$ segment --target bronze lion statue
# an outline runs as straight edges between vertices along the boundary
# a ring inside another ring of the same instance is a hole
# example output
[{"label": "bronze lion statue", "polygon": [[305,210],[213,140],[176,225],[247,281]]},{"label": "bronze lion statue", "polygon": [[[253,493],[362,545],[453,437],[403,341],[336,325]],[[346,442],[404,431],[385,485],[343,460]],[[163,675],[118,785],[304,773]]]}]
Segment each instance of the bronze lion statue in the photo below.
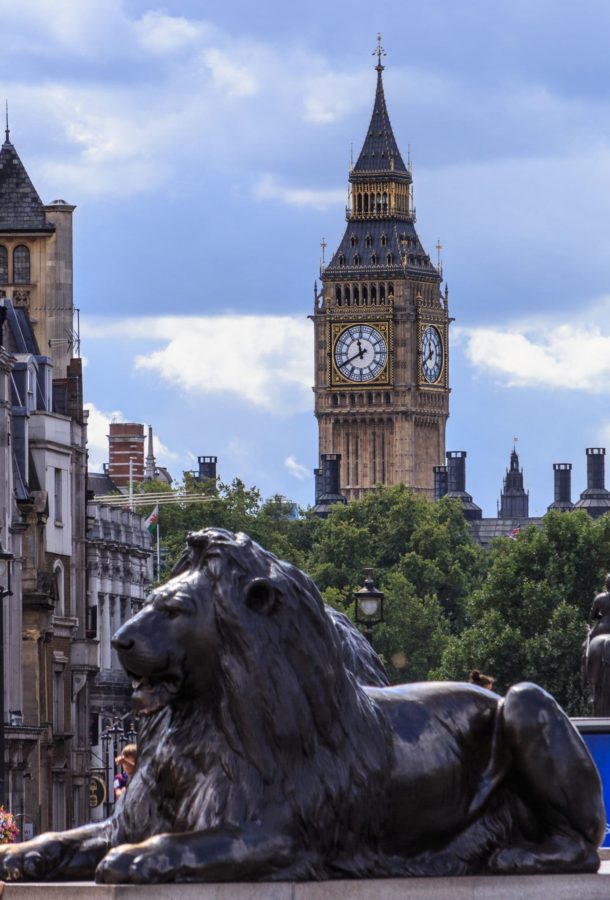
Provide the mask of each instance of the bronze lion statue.
[{"label": "bronze lion statue", "polygon": [[0,846],[0,863],[3,879],[96,879],[103,883],[321,879],[361,877],[596,871],[605,821],[599,777],[582,740],[552,697],[529,682],[512,687],[504,699],[483,688],[463,683],[424,683],[388,687],[375,654],[342,616],[329,616],[312,581],[303,573],[264,550],[245,535],[208,528],[189,537],[187,549],[168,583],[154,591],[147,606],[116,633],[113,643],[134,684],[133,703],[140,716],[139,767],[108,822],[40,836],[24,844]]}]

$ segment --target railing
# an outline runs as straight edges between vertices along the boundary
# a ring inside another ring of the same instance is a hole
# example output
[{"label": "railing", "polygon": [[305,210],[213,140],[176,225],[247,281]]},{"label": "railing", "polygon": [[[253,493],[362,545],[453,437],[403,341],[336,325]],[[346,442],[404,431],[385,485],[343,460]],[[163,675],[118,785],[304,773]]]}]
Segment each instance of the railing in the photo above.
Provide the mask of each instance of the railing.
[{"label": "railing", "polygon": [[416,211],[415,207],[407,211],[394,207],[383,210],[363,211],[356,211],[346,205],[346,216],[348,220],[368,220],[373,219],[396,218],[414,223],[416,220]]}]

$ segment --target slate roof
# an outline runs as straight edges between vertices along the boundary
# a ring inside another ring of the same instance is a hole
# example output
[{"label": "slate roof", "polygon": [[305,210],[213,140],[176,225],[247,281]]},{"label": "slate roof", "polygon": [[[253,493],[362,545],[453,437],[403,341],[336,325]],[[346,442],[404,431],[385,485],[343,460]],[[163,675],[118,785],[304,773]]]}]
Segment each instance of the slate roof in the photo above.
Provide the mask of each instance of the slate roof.
[{"label": "slate roof", "polygon": [[46,221],[44,206],[7,134],[7,138],[0,149],[0,231],[22,231],[53,232],[56,228]]},{"label": "slate roof", "polygon": [[393,133],[385,101],[382,76],[382,66],[377,66],[378,75],[375,100],[369,128],[357,161],[352,171],[352,175],[364,174],[383,171],[391,172],[390,158],[394,158],[394,167],[392,171],[396,173],[409,174],[401,155]]},{"label": "slate roof", "polygon": [[[376,219],[350,220],[338,248],[324,272],[323,276],[359,278],[364,274],[375,277],[409,274],[420,278],[424,276],[433,276],[436,280],[440,280],[440,275],[423,248],[412,222],[393,219]],[[406,258],[406,267],[402,262],[403,251]],[[344,260],[343,266],[339,261],[342,256]],[[388,262],[388,253],[392,261]],[[373,256],[377,261],[373,262]]]}]

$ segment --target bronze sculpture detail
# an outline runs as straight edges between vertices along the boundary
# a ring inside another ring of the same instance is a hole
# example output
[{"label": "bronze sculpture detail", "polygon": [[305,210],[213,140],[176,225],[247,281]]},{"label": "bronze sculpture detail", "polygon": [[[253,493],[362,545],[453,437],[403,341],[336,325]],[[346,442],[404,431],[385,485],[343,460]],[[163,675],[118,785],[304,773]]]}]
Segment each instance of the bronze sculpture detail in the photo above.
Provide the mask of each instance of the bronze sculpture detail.
[{"label": "bronze sculpture detail", "polygon": [[[344,617],[328,614],[313,583],[304,573],[268,553],[244,535],[209,529],[189,536],[188,547],[170,582],[154,591],[148,605],[115,635],[114,644],[134,684],[134,704],[140,715],[139,768],[109,821],[0,848],[0,876],[6,879],[96,879],[102,883],[320,879],[388,876],[597,871],[597,849],[606,825],[599,776],[581,739],[552,697],[528,682],[511,688],[504,699],[473,684],[427,683],[387,687],[377,658]],[[365,688],[357,679],[376,682]]]},{"label": "bronze sculpture detail", "polygon": [[593,702],[593,715],[597,717],[605,717],[610,716],[610,574],[607,574],[605,582],[606,589],[595,596],[589,616],[592,622],[588,635],[583,646],[582,667],[584,683],[590,685]]}]

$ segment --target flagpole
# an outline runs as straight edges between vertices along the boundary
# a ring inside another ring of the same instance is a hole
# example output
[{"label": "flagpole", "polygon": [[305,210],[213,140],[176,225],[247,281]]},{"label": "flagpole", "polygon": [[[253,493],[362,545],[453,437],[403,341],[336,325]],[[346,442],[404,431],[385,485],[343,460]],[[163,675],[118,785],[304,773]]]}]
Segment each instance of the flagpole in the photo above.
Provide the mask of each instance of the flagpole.
[{"label": "flagpole", "polygon": [[157,567],[157,581],[161,580],[160,579],[160,532],[159,523],[157,523],[156,534],[157,541],[156,542]]}]

